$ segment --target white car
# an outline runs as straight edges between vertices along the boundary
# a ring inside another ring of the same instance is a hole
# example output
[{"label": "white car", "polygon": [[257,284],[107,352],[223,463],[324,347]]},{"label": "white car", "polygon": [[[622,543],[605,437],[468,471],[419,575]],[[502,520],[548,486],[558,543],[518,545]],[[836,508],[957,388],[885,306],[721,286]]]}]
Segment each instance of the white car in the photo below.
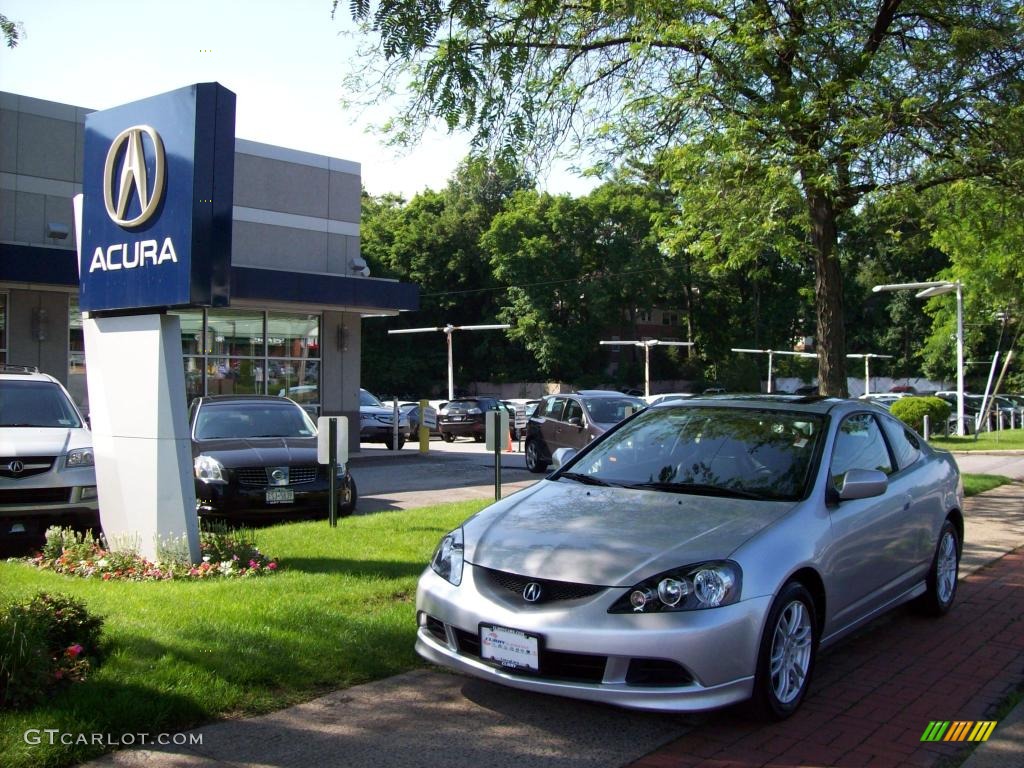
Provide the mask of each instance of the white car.
[{"label": "white car", "polygon": [[91,435],[84,419],[66,390],[57,379],[34,368],[2,365],[0,369],[0,541],[37,543],[48,526],[54,525],[99,528],[98,505]]}]

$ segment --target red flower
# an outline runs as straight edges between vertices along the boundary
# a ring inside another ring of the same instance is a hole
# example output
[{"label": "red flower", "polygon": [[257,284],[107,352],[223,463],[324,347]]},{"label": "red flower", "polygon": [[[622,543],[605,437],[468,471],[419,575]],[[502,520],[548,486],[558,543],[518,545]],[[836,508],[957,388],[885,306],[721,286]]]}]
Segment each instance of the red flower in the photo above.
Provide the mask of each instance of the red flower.
[{"label": "red flower", "polygon": [[76,658],[82,653],[84,649],[81,645],[76,643],[72,645],[67,648],[65,653],[72,659]]}]

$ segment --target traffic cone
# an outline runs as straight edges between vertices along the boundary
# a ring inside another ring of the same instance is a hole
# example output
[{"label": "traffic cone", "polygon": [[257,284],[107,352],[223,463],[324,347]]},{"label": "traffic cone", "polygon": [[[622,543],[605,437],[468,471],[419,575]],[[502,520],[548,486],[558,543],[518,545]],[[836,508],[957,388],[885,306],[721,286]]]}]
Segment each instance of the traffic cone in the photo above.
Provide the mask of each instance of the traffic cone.
[{"label": "traffic cone", "polygon": [[507,443],[506,452],[513,453],[513,449],[511,432],[507,432]]}]

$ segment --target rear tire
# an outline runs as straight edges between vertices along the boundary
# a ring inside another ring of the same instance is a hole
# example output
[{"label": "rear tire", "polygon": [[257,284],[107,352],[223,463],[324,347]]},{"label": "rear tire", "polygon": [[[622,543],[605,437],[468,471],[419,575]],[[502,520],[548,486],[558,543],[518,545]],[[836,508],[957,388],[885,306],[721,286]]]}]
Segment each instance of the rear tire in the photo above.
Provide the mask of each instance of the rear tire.
[{"label": "rear tire", "polygon": [[449,443],[453,443],[456,437],[452,434],[447,432],[442,432],[441,434],[443,441]]},{"label": "rear tire", "polygon": [[790,716],[798,709],[808,689],[814,666],[819,639],[814,600],[809,591],[800,582],[792,581],[785,585],[773,603],[769,612],[761,642],[755,678],[754,692],[751,702],[755,715],[760,719],[781,720]]},{"label": "rear tire", "polygon": [[916,601],[916,607],[924,614],[936,617],[946,614],[951,608],[956,596],[958,584],[958,574],[961,551],[957,529],[951,521],[947,519],[942,526],[932,563],[926,579],[927,591]]},{"label": "rear tire", "polygon": [[[385,438],[385,443],[386,447],[390,450],[394,450],[395,443],[393,437]],[[397,449],[400,450],[402,449],[405,443],[405,435],[399,435],[397,445]]]}]

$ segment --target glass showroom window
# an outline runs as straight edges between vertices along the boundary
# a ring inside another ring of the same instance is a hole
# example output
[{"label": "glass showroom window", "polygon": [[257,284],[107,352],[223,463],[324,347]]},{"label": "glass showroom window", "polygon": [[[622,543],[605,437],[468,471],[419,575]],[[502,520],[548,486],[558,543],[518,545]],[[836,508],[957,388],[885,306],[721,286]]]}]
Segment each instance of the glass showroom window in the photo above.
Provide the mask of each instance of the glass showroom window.
[{"label": "glass showroom window", "polygon": [[8,297],[6,293],[0,293],[0,364],[7,363],[7,315]]},{"label": "glass showroom window", "polygon": [[79,307],[79,301],[77,295],[69,296],[68,316],[68,367],[67,388],[74,401],[84,412],[88,412],[88,395],[86,375],[86,365],[82,314]]},{"label": "glass showroom window", "polygon": [[217,310],[179,310],[187,394],[189,399],[205,394],[271,394],[291,397],[315,415],[320,404],[319,387],[320,358],[319,335],[320,316],[316,314],[298,314],[244,310]]}]

